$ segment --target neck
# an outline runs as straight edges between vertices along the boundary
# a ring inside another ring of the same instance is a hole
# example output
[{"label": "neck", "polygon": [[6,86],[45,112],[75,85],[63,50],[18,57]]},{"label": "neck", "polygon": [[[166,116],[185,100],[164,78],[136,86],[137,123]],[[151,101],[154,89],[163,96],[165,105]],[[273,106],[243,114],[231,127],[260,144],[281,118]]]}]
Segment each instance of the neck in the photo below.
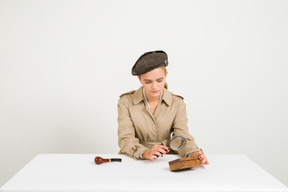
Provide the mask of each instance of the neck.
[{"label": "neck", "polygon": [[148,96],[145,92],[145,90],[143,87],[143,93],[145,98],[146,96],[147,102],[152,103],[156,103],[154,102],[158,103],[162,96],[163,92],[162,92],[160,96],[154,97],[149,96],[149,93]]},{"label": "neck", "polygon": [[160,98],[160,96],[158,97],[150,97],[146,95],[146,97],[149,103],[150,102],[154,102],[152,103],[157,102],[158,102]]}]

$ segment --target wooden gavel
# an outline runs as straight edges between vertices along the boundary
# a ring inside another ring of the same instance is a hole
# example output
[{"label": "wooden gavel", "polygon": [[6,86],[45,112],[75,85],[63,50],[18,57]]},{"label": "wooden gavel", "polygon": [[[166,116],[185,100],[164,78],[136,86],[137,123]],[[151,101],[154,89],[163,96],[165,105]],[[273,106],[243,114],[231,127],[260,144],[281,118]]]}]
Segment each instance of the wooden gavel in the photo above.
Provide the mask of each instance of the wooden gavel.
[{"label": "wooden gavel", "polygon": [[98,165],[102,163],[109,162],[120,162],[123,160],[120,158],[116,158],[104,159],[99,156],[97,156],[96,158],[95,156],[94,162]]}]

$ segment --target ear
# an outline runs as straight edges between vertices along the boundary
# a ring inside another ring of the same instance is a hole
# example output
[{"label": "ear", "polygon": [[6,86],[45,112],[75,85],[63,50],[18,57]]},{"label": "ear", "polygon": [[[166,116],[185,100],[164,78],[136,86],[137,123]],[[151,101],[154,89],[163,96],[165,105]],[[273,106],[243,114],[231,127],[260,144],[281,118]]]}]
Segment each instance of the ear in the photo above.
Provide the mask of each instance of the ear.
[{"label": "ear", "polygon": [[168,74],[168,71],[166,70],[165,78]]}]

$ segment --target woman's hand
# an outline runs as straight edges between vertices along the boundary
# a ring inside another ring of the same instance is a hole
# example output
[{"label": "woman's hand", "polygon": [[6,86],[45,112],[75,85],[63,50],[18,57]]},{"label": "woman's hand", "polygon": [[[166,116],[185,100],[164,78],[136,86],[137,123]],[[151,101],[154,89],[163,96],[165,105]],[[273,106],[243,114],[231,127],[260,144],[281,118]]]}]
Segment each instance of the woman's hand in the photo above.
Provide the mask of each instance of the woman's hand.
[{"label": "woman's hand", "polygon": [[196,157],[197,155],[200,160],[202,164],[206,165],[210,164],[209,163],[206,156],[201,149],[199,152],[193,152],[191,155],[191,157]]},{"label": "woman's hand", "polygon": [[157,144],[155,145],[150,149],[145,150],[143,154],[142,155],[143,158],[149,160],[155,160],[159,157],[163,157],[163,154],[167,154],[170,150],[170,148],[166,146],[162,145],[159,145]]}]

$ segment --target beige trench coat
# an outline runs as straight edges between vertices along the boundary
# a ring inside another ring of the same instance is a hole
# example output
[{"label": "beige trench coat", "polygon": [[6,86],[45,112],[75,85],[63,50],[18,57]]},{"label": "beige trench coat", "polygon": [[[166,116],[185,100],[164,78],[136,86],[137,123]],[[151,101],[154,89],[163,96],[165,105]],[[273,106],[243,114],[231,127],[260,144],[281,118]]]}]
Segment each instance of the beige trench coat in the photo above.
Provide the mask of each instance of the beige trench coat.
[{"label": "beige trench coat", "polygon": [[181,96],[174,95],[166,89],[164,90],[162,98],[153,115],[146,105],[143,95],[143,87],[141,87],[136,91],[132,91],[121,95],[118,104],[118,142],[120,149],[120,154],[125,154],[139,160],[139,155],[148,148],[152,148],[156,144],[168,145],[171,133],[172,131],[176,136],[178,135],[183,136],[186,140],[186,146],[178,152],[180,156],[185,156],[192,152],[200,150],[194,141],[194,138],[188,133],[187,121],[186,106]]}]

